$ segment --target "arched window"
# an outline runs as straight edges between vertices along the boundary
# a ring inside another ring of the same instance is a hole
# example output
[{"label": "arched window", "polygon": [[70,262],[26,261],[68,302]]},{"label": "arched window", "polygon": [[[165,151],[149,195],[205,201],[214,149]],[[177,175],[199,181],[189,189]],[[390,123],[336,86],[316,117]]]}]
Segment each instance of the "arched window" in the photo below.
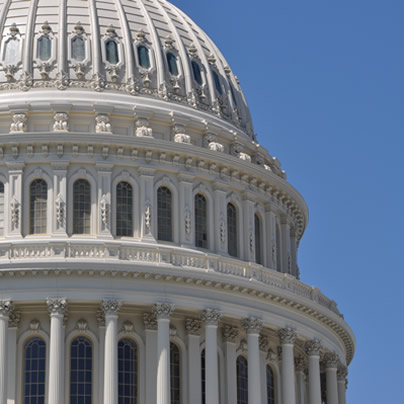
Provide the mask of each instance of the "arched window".
[{"label": "arched window", "polygon": [[207,217],[207,202],[205,197],[201,194],[197,194],[194,199],[195,205],[195,243],[196,247],[199,247],[207,249],[208,247],[207,222],[208,218]]},{"label": "arched window", "polygon": [[138,351],[136,342],[129,338],[122,338],[118,344],[118,404],[138,404]]},{"label": "arched window", "polygon": [[267,404],[275,404],[275,382],[274,373],[270,365],[266,365],[266,378],[267,398]]},{"label": "arched window", "polygon": [[170,190],[166,187],[163,186],[158,189],[157,195],[158,225],[158,239],[164,241],[172,241],[172,195]]},{"label": "arched window", "polygon": [[133,236],[133,189],[131,185],[127,182],[119,182],[116,189],[116,232],[117,236]]},{"label": "arched window", "polygon": [[237,357],[237,404],[248,404],[248,361],[242,356]]},{"label": "arched window", "polygon": [[112,64],[116,64],[119,63],[119,59],[118,46],[116,42],[114,40],[110,39],[105,42],[106,52],[106,58],[108,62]]},{"label": "arched window", "polygon": [[199,64],[195,61],[193,60],[191,63],[194,77],[195,81],[200,85],[204,84],[203,83],[201,71]]},{"label": "arched window", "polygon": [[74,339],[71,344],[70,369],[70,404],[92,404],[92,385],[93,349],[91,341],[87,337],[79,336]]},{"label": "arched window", "polygon": [[202,398],[202,404],[206,404],[206,352],[204,348],[201,353],[201,378]]},{"label": "arched window", "polygon": [[255,259],[257,264],[262,264],[262,259],[261,240],[261,222],[259,217],[256,213],[255,216]]},{"label": "arched window", "polygon": [[79,62],[84,60],[85,58],[85,46],[84,39],[80,37],[75,37],[72,39],[71,46],[72,54],[72,58]]},{"label": "arched window", "polygon": [[38,56],[40,60],[44,61],[48,61],[51,57],[51,40],[48,36],[43,36],[38,39]]},{"label": "arched window", "polygon": [[91,187],[88,181],[83,179],[79,179],[74,183],[73,188],[73,234],[90,234],[91,218]]},{"label": "arched window", "polygon": [[220,96],[223,95],[223,90],[218,73],[214,70],[212,70],[213,75],[216,88],[216,89]]},{"label": "arched window", "polygon": [[276,270],[280,272],[281,272],[281,239],[279,226],[277,223],[276,228]]},{"label": "arched window", "polygon": [[138,49],[138,53],[139,63],[141,67],[148,69],[151,67],[150,59],[149,54],[149,50],[147,47],[143,46],[139,46]]},{"label": "arched window", "polygon": [[170,74],[175,75],[173,76],[178,76],[179,74],[177,63],[177,59],[175,55],[174,54],[169,52],[166,56],[169,70]]},{"label": "arched window", "polygon": [[42,234],[47,232],[47,183],[41,179],[37,179],[32,181],[30,185],[30,223],[29,234]]},{"label": "arched window", "polygon": [[3,235],[4,233],[4,185],[1,181],[0,183],[0,235]]},{"label": "arched window", "polygon": [[227,208],[227,226],[228,248],[228,254],[237,258],[238,254],[238,246],[237,248],[238,243],[237,238],[238,240],[237,217],[237,212],[236,208],[232,203],[228,203]]},{"label": "arched window", "polygon": [[177,345],[173,343],[170,343],[170,382],[171,400],[171,404],[180,404],[181,400],[181,384],[180,377],[181,373],[180,364],[180,351]]},{"label": "arched window", "polygon": [[24,363],[23,370],[24,368],[23,381],[24,385],[23,390],[23,404],[45,404],[45,386],[46,364],[46,343],[39,337],[33,337],[26,341],[24,348]]}]

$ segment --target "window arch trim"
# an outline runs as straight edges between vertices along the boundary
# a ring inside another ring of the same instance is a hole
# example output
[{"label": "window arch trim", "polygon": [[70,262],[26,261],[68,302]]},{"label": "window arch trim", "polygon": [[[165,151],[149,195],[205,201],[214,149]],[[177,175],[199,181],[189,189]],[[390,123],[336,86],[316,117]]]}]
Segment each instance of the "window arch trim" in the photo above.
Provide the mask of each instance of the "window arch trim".
[{"label": "window arch trim", "polygon": [[281,387],[280,368],[276,362],[272,361],[266,361],[265,364],[265,390],[264,388],[265,394],[265,400],[266,398],[265,404],[267,404],[268,400],[267,397],[266,376],[266,366],[270,366],[273,372],[274,379],[275,399],[275,404],[277,404],[281,403]]},{"label": "window arch trim", "polygon": [[[29,212],[28,220],[29,224],[28,229],[28,234],[33,235],[43,235],[49,233],[49,226],[48,224],[50,219],[49,214],[49,186],[47,181],[39,177],[32,180],[29,185],[28,200],[29,207],[28,214]],[[46,206],[45,213],[46,215],[44,219],[45,223],[45,232],[40,231],[38,232],[32,229],[32,222],[30,221],[34,218],[32,216],[34,212],[32,205],[32,191],[33,191],[32,187],[35,182],[41,182],[45,185],[46,191]]]}]

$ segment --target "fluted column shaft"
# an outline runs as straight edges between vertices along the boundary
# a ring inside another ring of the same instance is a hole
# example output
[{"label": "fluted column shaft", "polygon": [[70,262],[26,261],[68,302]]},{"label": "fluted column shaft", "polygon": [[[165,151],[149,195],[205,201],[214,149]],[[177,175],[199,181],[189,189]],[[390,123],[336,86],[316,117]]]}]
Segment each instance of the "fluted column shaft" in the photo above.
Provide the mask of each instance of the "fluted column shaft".
[{"label": "fluted column shaft", "polygon": [[116,404],[118,401],[118,319],[121,303],[115,300],[107,300],[102,302],[102,307],[105,317],[105,343],[104,366],[104,404]]},{"label": "fluted column shaft", "polygon": [[206,403],[213,404],[219,404],[219,391],[218,368],[217,343],[217,324],[222,315],[220,312],[213,310],[205,310],[202,315],[202,319],[205,323],[205,360],[206,378],[205,391]]},{"label": "fluted column shaft", "polygon": [[166,304],[156,304],[154,307],[154,312],[156,316],[158,325],[157,346],[158,363],[157,374],[157,404],[170,404],[170,329],[170,316],[174,308],[172,305]]},{"label": "fluted column shaft", "polygon": [[313,341],[308,341],[305,345],[306,352],[308,356],[309,362],[309,396],[310,404],[321,404],[321,393],[320,370],[320,352],[321,348],[320,344],[318,340],[311,340]]},{"label": "fluted column shaft", "polygon": [[279,329],[279,334],[282,351],[282,368],[281,372],[282,386],[282,396],[283,404],[296,404],[295,378],[294,363],[294,343],[296,339],[296,334],[293,329],[285,328],[280,330]]},{"label": "fluted column shaft", "polygon": [[49,360],[49,385],[48,390],[49,404],[55,404],[62,403],[64,399],[64,319],[67,309],[67,301],[64,299],[48,299],[47,302],[50,315],[50,337]]},{"label": "fluted column shaft", "polygon": [[262,320],[252,317],[244,320],[243,325],[247,332],[248,336],[248,399],[249,403],[261,403],[261,386],[260,363],[260,359],[259,338],[262,327]]},{"label": "fluted column shaft", "polygon": [[7,365],[8,351],[7,347],[8,337],[8,329],[9,313],[12,307],[10,301],[0,301],[0,404],[7,404]]},{"label": "fluted column shaft", "polygon": [[326,393],[327,400],[327,404],[338,404],[338,390],[337,379],[338,357],[334,354],[327,354],[324,359],[325,363],[326,371],[326,385],[327,395]]},{"label": "fluted column shaft", "polygon": [[338,393],[338,403],[341,404],[346,404],[346,394],[347,378],[346,380],[347,374],[347,368],[342,366],[338,369],[337,373]]}]

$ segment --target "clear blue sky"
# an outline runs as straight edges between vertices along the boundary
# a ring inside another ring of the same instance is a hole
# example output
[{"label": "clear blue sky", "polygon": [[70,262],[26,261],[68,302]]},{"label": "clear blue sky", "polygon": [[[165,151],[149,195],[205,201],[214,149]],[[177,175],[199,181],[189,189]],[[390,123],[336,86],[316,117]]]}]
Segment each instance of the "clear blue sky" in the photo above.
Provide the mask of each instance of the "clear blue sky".
[{"label": "clear blue sky", "polygon": [[251,109],[258,138],[273,156],[277,156],[288,174],[288,180],[301,192],[309,206],[310,222],[300,247],[299,262],[303,282],[317,286],[337,303],[357,336],[357,351],[350,369],[348,396],[348,404],[404,404],[402,389],[404,381],[402,338],[404,333],[403,299],[404,293],[404,157],[404,0],[202,0],[172,0],[175,4],[193,18],[215,41],[240,79]]}]

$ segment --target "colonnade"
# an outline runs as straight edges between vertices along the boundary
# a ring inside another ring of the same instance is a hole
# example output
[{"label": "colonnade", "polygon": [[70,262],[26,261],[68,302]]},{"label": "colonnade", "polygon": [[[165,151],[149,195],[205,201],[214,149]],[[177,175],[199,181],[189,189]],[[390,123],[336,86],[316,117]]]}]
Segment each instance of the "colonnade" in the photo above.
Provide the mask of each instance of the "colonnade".
[{"label": "colonnade", "polygon": [[[201,368],[197,365],[201,358],[192,358],[191,347],[195,345],[199,353],[201,323],[204,323],[205,335],[205,346],[206,402],[210,404],[221,404],[219,386],[217,339],[218,323],[222,317],[222,312],[212,309],[203,310],[199,320],[186,319],[186,328],[188,332],[189,368],[190,377],[189,388],[189,402],[200,402],[201,386]],[[48,389],[49,404],[59,404],[64,402],[65,379],[64,374],[64,353],[65,349],[64,320],[67,314],[68,306],[66,299],[48,299],[47,303],[50,315],[49,378]],[[295,358],[294,347],[297,336],[296,332],[288,327],[278,330],[281,355],[281,404],[306,404],[304,390],[304,362],[302,358]],[[170,318],[175,308],[172,304],[158,303],[153,306],[153,322],[157,329],[155,368],[158,382],[154,384],[156,404],[170,404]],[[102,304],[102,312],[105,322],[105,340],[103,380],[104,392],[103,404],[116,404],[118,400],[118,319],[121,303],[115,300],[104,300]],[[253,316],[243,320],[242,325],[248,336],[248,402],[254,404],[264,402],[263,392],[262,362],[260,350],[260,335],[263,325],[263,321]],[[322,357],[326,374],[326,394],[327,404],[346,404],[345,394],[346,384],[346,368],[339,365],[338,355],[328,352]],[[320,373],[320,358],[321,344],[317,339],[305,342],[305,350],[308,360],[308,404],[322,404]],[[238,333],[235,328],[225,325],[223,329],[223,335],[226,341],[225,363],[227,392],[225,404],[233,404],[237,402],[237,391],[232,390],[232,386],[236,388],[236,367],[227,354],[236,347],[234,343]],[[9,301],[0,301],[0,358],[7,358],[8,347],[7,342],[9,319],[13,304]],[[7,360],[0,360],[0,404],[7,404]]]}]

